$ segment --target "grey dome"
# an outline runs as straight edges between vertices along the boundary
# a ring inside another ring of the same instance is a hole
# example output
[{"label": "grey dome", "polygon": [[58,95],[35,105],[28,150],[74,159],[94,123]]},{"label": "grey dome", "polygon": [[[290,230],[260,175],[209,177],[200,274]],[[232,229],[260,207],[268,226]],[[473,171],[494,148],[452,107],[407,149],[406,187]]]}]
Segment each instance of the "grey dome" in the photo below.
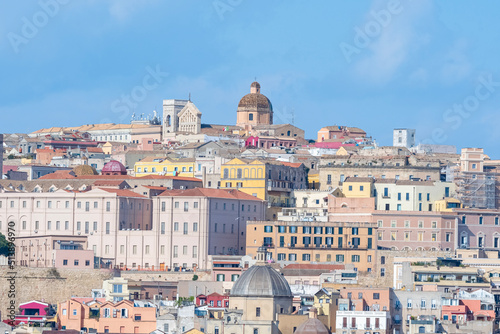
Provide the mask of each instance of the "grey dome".
[{"label": "grey dome", "polygon": [[232,288],[230,296],[255,297],[293,297],[293,296],[288,283],[284,277],[271,267],[266,265],[254,265],[241,275],[237,280]]}]

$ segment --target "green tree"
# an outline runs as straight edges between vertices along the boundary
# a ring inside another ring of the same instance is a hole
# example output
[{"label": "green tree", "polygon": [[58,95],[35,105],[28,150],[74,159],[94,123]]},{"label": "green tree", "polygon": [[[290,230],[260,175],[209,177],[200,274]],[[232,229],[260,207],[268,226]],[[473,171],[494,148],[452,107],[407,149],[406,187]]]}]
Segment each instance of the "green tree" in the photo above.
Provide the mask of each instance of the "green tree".
[{"label": "green tree", "polygon": [[5,236],[1,233],[0,234],[0,255],[8,256],[9,252],[8,247],[8,241],[7,241]]}]

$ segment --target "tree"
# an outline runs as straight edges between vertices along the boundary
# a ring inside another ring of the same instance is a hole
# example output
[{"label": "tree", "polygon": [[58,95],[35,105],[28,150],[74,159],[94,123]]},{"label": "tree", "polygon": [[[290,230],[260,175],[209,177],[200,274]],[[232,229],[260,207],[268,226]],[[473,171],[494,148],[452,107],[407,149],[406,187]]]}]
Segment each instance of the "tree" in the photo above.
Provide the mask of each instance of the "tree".
[{"label": "tree", "polygon": [[7,257],[9,253],[8,242],[5,237],[1,232],[0,234],[0,255],[3,255]]}]

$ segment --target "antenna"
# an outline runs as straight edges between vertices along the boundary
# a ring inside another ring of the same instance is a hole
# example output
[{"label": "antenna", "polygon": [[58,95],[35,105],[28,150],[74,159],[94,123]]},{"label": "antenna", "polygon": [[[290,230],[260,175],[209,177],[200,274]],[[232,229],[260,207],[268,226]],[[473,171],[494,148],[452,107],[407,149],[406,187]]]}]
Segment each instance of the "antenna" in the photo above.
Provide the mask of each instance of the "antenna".
[{"label": "antenna", "polygon": [[191,93],[189,93],[189,97],[188,99],[191,103]]}]

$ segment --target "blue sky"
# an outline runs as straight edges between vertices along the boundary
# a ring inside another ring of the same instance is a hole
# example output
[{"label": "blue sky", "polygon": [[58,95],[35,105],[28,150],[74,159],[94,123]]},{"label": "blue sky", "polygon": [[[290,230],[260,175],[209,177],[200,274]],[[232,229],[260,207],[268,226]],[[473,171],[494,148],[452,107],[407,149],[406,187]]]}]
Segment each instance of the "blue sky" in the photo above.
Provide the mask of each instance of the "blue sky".
[{"label": "blue sky", "polygon": [[[103,122],[128,122],[132,114],[149,113],[156,108],[161,111],[162,99],[191,97],[202,113],[204,123],[235,124],[238,100],[249,91],[249,85],[256,77],[275,108],[275,122],[293,122],[305,130],[307,138],[314,138],[321,127],[334,124],[360,127],[383,145],[392,144],[392,129],[399,127],[417,128],[417,141],[468,147],[483,147],[492,158],[500,158],[499,139],[500,71],[498,67],[500,52],[500,27],[496,16],[500,9],[499,1],[431,1],[427,0],[347,1],[318,0],[313,2],[291,0],[283,1],[246,0],[172,1],[139,1],[113,0],[105,1],[43,0],[39,2],[2,2],[0,10],[0,132],[30,132],[48,126],[73,126]],[[127,105],[124,98],[134,95]]]}]

